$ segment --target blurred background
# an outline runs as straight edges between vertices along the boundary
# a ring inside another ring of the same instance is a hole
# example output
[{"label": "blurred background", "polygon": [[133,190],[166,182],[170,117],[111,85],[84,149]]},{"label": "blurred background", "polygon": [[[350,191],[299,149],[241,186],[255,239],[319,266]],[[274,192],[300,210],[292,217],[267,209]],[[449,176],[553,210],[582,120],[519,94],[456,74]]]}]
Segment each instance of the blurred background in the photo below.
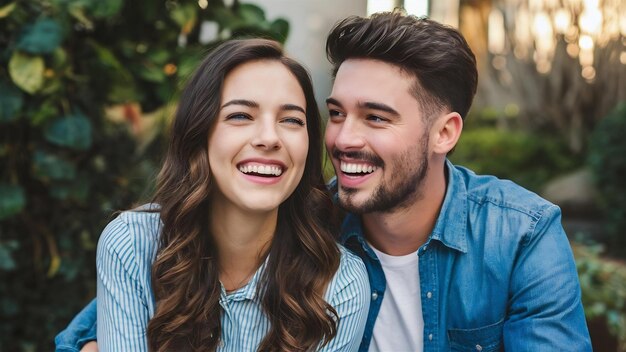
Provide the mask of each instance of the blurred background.
[{"label": "blurred background", "polygon": [[562,206],[564,223],[576,257],[585,308],[596,351],[626,351],[626,47],[626,2],[618,0],[309,0],[261,0],[242,3],[235,0],[0,0],[0,351],[52,351],[54,337],[95,294],[95,249],[99,234],[116,210],[126,209],[148,199],[181,83],[192,71],[205,52],[224,40],[237,37],[264,36],[283,42],[288,53],[309,67],[322,111],[332,83],[324,48],[326,35],[335,22],[344,17],[403,7],[411,14],[426,15],[462,30],[479,61],[479,90],[459,145],[450,159],[477,171],[511,179]]}]

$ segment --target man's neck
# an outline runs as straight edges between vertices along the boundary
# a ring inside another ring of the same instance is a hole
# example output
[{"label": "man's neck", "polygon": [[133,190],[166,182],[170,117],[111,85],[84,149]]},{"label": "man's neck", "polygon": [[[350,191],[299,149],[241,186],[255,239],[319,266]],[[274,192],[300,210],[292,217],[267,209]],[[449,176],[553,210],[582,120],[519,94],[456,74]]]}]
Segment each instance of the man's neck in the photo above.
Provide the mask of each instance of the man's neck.
[{"label": "man's neck", "polygon": [[439,174],[431,173],[424,181],[423,191],[420,197],[407,207],[390,212],[378,212],[363,214],[362,221],[366,238],[370,244],[380,251],[393,256],[406,255],[416,251],[426,242],[433,230],[441,209],[446,194],[446,179],[443,166]]}]

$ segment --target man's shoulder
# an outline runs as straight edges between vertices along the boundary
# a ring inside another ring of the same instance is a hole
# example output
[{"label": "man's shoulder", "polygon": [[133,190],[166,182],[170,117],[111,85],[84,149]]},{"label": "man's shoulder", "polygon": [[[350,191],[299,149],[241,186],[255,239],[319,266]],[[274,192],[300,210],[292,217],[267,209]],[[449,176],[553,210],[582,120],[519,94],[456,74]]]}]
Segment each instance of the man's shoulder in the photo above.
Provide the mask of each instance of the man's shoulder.
[{"label": "man's shoulder", "polygon": [[492,205],[498,207],[503,210],[507,210],[524,213],[529,215],[536,216],[547,209],[555,207],[555,205],[534,192],[523,187],[510,180],[502,179],[492,175],[481,175],[477,174],[471,170],[462,166],[454,165],[456,177],[464,183],[467,194],[468,201],[478,206],[485,206]]}]

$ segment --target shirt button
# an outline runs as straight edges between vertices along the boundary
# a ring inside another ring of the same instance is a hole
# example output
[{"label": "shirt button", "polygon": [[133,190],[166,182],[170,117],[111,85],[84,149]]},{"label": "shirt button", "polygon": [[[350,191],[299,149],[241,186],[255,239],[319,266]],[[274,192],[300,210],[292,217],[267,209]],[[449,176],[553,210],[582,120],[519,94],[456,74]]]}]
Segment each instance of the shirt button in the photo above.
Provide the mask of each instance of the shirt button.
[{"label": "shirt button", "polygon": [[482,349],[482,346],[477,344],[475,347],[477,351],[482,351],[483,347]]},{"label": "shirt button", "polygon": [[431,335],[430,333],[428,336],[429,341],[432,341],[433,337],[432,333]]},{"label": "shirt button", "polygon": [[430,299],[432,298],[432,292],[428,292],[427,294],[427,298]]},{"label": "shirt button", "polygon": [[371,297],[373,301],[376,301],[378,297],[378,295],[377,291],[373,291],[373,292]]}]

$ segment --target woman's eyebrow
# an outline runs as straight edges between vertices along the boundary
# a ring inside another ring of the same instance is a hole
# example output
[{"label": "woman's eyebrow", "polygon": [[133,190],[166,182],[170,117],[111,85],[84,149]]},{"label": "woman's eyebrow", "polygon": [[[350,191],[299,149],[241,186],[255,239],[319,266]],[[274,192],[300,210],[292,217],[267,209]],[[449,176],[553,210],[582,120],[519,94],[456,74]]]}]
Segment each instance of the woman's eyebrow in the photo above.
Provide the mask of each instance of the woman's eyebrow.
[{"label": "woman's eyebrow", "polygon": [[301,107],[297,105],[293,104],[284,104],[282,105],[281,105],[280,109],[284,111],[299,111],[305,114],[306,114],[305,110]]},{"label": "woman's eyebrow", "polygon": [[234,99],[224,104],[221,108],[224,108],[231,105],[241,105],[253,108],[258,108],[259,104],[253,101],[242,99]]}]

